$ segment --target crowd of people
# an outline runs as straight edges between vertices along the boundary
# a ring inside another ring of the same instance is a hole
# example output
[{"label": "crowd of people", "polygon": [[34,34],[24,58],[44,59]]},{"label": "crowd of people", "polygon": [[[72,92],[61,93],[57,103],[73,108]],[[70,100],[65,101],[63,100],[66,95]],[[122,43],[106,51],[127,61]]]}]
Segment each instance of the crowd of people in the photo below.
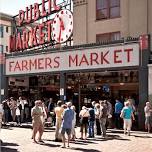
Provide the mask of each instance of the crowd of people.
[{"label": "crowd of people", "polygon": [[[32,138],[34,143],[43,142],[42,137],[44,130],[45,124],[52,123],[55,125],[55,142],[63,142],[62,148],[66,147],[65,140],[66,142],[65,135],[66,132],[67,136],[67,146],[69,147],[70,140],[75,140],[77,136],[76,137],[75,127],[78,121],[75,120],[79,119],[79,123],[81,135],[80,140],[84,140],[88,138],[93,138],[97,135],[101,135],[104,138],[106,138],[107,129],[110,125],[112,128],[112,120],[114,120],[114,127],[119,129],[122,128],[124,129],[124,134],[130,135],[131,128],[133,123],[136,119],[137,111],[132,99],[130,98],[123,102],[117,99],[115,101],[114,109],[110,101],[106,100],[93,101],[90,105],[83,105],[79,113],[76,113],[76,107],[70,102],[62,102],[60,99],[55,106],[53,102],[51,97],[46,103],[42,100],[36,100],[35,103],[30,105],[29,102],[21,97],[17,100],[11,97],[11,98],[4,101],[0,105],[0,125],[3,120],[3,125],[11,121],[16,121],[19,125],[23,122],[29,121],[30,116],[32,121],[33,129]],[[147,101],[144,108],[145,118],[145,128],[150,134],[152,125],[151,119],[152,113],[152,108],[151,103]],[[38,141],[36,137],[38,133]]]}]

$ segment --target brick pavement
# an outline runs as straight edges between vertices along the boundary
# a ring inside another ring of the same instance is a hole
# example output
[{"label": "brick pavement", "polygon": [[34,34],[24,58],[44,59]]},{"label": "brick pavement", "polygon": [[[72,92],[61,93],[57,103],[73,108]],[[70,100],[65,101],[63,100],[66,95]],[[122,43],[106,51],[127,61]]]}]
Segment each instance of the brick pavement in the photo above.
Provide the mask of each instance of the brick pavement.
[{"label": "brick pavement", "polygon": [[[40,144],[36,144],[32,142],[32,139],[30,139],[31,135],[31,129],[27,128],[22,128],[10,127],[1,130],[0,136],[3,142],[2,147],[2,152],[152,152],[152,134],[150,134],[143,132],[132,132],[131,136],[129,136],[123,135],[122,131],[110,130],[108,130],[108,137],[105,139],[101,138],[100,136],[96,136],[96,138],[86,140],[86,141],[78,139],[75,143],[71,143],[70,148],[68,148],[64,149],[60,148],[61,143],[52,141],[54,140],[54,130],[52,129],[45,129],[45,131],[43,137],[45,143],[41,145]],[[80,137],[79,128],[77,128],[77,137]]]}]

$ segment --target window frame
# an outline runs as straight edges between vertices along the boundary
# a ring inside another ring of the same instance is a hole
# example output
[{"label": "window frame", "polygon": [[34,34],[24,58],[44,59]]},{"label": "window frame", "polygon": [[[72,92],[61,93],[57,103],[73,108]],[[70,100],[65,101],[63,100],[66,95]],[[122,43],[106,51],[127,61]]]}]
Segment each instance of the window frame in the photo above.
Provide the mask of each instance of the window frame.
[{"label": "window frame", "polygon": [[0,25],[0,38],[3,38],[4,36],[4,27],[1,23]]},{"label": "window frame", "polygon": [[[97,1],[99,0],[96,0],[96,21],[103,20],[112,19],[116,18],[120,18],[120,2],[122,1],[119,0],[119,5],[111,6],[110,3],[111,0],[107,0],[107,19],[106,17],[104,18],[99,18],[97,14],[98,14],[98,10],[104,10],[102,9],[97,9]],[[119,7],[119,15],[114,17],[111,17],[110,13],[112,8],[116,8],[114,7]]]},{"label": "window frame", "polygon": [[0,48],[3,48],[1,49],[3,50],[0,49],[0,53],[3,53],[4,51],[4,45],[0,44]]},{"label": "window frame", "polygon": [[10,32],[9,31],[9,27],[7,25],[6,27],[6,33]]},{"label": "window frame", "polygon": [[[103,37],[104,35],[109,37],[109,40],[105,40],[108,41],[118,41],[116,40],[111,40],[113,34],[119,33],[120,35],[120,40],[121,38],[121,32],[119,31],[114,32],[104,33],[96,34],[96,43],[100,43],[99,41],[97,42],[97,37],[102,35]],[[102,42],[102,41],[101,40],[101,42]]]}]

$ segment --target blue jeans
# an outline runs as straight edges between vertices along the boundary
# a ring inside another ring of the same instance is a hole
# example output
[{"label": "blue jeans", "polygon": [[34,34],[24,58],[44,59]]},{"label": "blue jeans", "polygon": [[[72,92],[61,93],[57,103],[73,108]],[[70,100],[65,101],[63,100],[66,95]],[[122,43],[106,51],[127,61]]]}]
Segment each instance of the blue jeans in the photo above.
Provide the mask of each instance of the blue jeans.
[{"label": "blue jeans", "polygon": [[89,121],[89,137],[94,137],[94,121]]}]

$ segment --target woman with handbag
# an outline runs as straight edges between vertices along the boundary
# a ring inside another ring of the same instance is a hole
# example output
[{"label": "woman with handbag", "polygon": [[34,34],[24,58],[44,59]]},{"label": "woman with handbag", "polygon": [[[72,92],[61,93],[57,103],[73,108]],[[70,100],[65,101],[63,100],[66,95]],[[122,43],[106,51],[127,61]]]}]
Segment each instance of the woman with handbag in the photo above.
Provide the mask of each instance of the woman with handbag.
[{"label": "woman with handbag", "polygon": [[[83,105],[82,109],[79,114],[80,120],[80,126],[81,138],[79,139],[85,139],[87,138],[87,134],[88,124],[88,118],[90,115],[89,114],[89,110],[84,106]],[[83,138],[83,134],[85,133],[85,137]]]}]

